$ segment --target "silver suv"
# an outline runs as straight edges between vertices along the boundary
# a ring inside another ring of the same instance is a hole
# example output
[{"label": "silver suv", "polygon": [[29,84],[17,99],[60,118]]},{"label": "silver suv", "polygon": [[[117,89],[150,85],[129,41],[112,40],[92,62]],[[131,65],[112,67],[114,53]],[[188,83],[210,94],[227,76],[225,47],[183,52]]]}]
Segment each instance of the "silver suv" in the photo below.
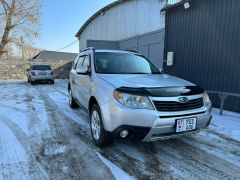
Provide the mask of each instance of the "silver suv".
[{"label": "silver suv", "polygon": [[207,93],[197,86],[187,81],[162,73],[145,57],[137,53],[125,51],[101,50],[94,50],[94,48],[88,48],[79,54],[74,63],[70,72],[68,89],[69,95],[69,104],[71,108],[76,108],[80,107],[84,110],[89,113],[91,133],[94,143],[100,147],[113,142],[117,138],[124,138],[133,137],[142,139],[144,141],[152,141],[173,138],[183,135],[196,132],[208,126],[211,120],[211,113],[212,104]]}]

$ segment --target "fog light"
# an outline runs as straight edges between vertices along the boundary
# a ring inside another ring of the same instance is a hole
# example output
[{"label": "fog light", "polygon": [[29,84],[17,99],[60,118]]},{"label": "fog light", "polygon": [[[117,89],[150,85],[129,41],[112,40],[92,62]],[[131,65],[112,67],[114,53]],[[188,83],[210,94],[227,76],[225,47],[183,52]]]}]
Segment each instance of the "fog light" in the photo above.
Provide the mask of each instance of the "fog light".
[{"label": "fog light", "polygon": [[120,136],[123,138],[126,138],[127,137],[129,133],[128,134],[128,130],[123,130],[120,132]]}]

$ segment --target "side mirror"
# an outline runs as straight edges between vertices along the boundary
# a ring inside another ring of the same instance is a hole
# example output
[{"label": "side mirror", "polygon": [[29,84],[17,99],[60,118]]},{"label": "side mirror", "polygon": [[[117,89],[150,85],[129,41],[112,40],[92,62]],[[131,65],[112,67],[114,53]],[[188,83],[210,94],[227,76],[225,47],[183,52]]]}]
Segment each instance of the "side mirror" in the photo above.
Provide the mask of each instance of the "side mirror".
[{"label": "side mirror", "polygon": [[26,69],[26,72],[30,71],[30,69]]},{"label": "side mirror", "polygon": [[76,70],[77,75],[78,74],[87,75],[89,73],[89,69],[88,66],[82,66]]}]

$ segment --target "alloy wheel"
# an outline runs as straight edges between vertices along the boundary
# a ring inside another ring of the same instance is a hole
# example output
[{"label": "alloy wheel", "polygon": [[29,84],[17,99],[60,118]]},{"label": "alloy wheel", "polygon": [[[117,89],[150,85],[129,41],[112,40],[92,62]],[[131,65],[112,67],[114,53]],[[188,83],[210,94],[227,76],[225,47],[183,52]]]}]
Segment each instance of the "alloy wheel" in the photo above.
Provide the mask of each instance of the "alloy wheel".
[{"label": "alloy wheel", "polygon": [[100,136],[101,127],[100,122],[100,118],[98,113],[95,109],[92,113],[91,118],[91,128],[93,136],[95,140],[99,140]]}]

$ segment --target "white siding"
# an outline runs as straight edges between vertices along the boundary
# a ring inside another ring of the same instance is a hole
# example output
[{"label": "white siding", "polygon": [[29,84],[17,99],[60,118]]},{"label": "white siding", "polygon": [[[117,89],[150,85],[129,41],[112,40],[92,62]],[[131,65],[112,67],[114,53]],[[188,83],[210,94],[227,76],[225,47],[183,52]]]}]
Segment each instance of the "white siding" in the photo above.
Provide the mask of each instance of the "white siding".
[{"label": "white siding", "polygon": [[159,11],[165,6],[165,0],[163,3],[159,0],[131,0],[118,5],[106,11],[104,15],[100,15],[93,20],[86,28],[82,33],[79,40],[80,50],[86,48],[86,40],[108,40],[115,41],[120,40],[150,32],[164,28],[165,24],[165,16]]}]

